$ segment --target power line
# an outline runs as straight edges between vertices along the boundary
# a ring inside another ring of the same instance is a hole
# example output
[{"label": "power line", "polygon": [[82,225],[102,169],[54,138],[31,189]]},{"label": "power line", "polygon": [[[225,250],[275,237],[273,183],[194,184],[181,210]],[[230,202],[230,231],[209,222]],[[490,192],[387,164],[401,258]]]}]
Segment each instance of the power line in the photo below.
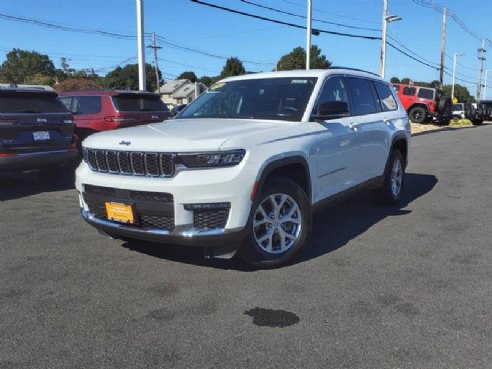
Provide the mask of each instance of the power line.
[{"label": "power line", "polygon": [[[193,2],[203,5],[208,6],[229,12],[266,21],[285,25],[296,28],[305,29],[307,27],[287,22],[285,22],[265,17],[249,13],[244,12],[229,8],[213,4],[207,3],[203,1],[199,0],[190,0]],[[438,71],[441,69],[432,62],[421,60],[421,58],[413,55],[410,53],[416,54],[407,48],[410,52],[407,52],[396,46],[392,42],[387,42],[388,45],[398,52],[419,63],[423,65]],[[337,32],[333,32],[322,30],[317,30],[321,33],[335,34],[340,36],[361,38],[373,40],[381,40],[380,37],[365,36],[349,34],[345,34]],[[455,79],[468,83],[472,83],[474,82],[459,78]],[[447,71],[443,72],[450,77],[452,75]]]},{"label": "power line", "polygon": [[137,59],[137,56],[133,56],[133,57],[128,58],[119,63],[118,64],[107,67],[100,68],[95,70],[95,72],[102,72],[108,70],[113,70],[116,68],[128,63],[129,62],[133,60]]},{"label": "power line", "polygon": [[[241,15],[274,23],[279,24],[285,25],[296,28],[302,29],[306,29],[306,27],[295,24],[274,19],[249,13],[225,7],[214,4],[209,3],[199,0],[190,0],[193,2],[202,5],[214,8]],[[324,33],[328,34],[341,36],[355,38],[373,40],[381,40],[381,37],[375,36],[369,36],[353,34],[331,31],[316,29],[319,33]]]},{"label": "power line", "polygon": [[191,68],[201,70],[219,74],[216,71],[209,69],[201,67],[199,67],[171,60],[162,58],[158,58],[158,60],[169,63]]},{"label": "power line", "polygon": [[[351,16],[344,15],[330,12],[327,12],[319,8],[312,8],[317,11],[316,12],[330,15],[335,16],[339,18],[343,18],[348,19],[359,22],[366,23],[364,24],[370,23],[375,24],[379,24],[379,22],[375,22],[367,19],[363,19]],[[295,2],[287,0],[281,0],[285,3],[293,5],[297,7],[305,8],[305,4],[301,5]]]},{"label": "power line", "polygon": [[91,34],[96,34],[109,37],[123,39],[135,39],[137,36],[128,35],[105,31],[93,29],[87,29],[75,27],[68,26],[52,23],[42,21],[31,18],[27,18],[15,16],[8,15],[0,12],[0,17],[7,20],[20,22],[24,23],[33,24],[47,28],[56,29],[71,32]]},{"label": "power line", "polygon": [[[200,54],[205,56],[218,59],[225,60],[229,59],[229,57],[215,54],[194,48],[189,47],[171,42],[167,40],[162,36],[156,34],[156,38],[162,43],[173,48],[183,50],[189,52]],[[260,65],[272,65],[275,63],[265,63],[248,60],[243,60],[241,59],[243,63],[249,64]]]},{"label": "power line", "polygon": [[[304,19],[308,18],[305,16],[289,12],[266,6],[250,1],[246,0],[240,0],[241,2],[261,8],[266,9],[271,11]],[[313,21],[317,21],[318,22],[337,26],[342,27],[353,29],[372,31],[381,32],[381,29],[361,27],[332,22],[324,20],[313,18],[312,19]]]},{"label": "power line", "polygon": [[[481,41],[485,38],[481,37],[469,27],[457,16],[455,12],[448,8],[446,8],[446,12],[458,25],[461,28],[467,33],[474,38]],[[434,0],[430,2],[426,0],[412,0],[414,3],[423,7],[430,8],[441,14],[444,12],[444,8],[438,4]],[[487,41],[490,43],[490,40]]]}]

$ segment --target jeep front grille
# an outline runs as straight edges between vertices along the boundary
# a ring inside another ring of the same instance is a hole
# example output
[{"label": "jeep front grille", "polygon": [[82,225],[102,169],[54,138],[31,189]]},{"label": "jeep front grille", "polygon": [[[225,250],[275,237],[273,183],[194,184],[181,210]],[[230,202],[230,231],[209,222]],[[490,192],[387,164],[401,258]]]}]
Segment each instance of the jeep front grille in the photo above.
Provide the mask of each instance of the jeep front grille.
[{"label": "jeep front grille", "polygon": [[93,171],[116,174],[158,177],[170,177],[174,175],[175,167],[174,155],[167,153],[141,152],[134,152],[107,150],[90,149],[84,149],[83,153],[84,159]]}]

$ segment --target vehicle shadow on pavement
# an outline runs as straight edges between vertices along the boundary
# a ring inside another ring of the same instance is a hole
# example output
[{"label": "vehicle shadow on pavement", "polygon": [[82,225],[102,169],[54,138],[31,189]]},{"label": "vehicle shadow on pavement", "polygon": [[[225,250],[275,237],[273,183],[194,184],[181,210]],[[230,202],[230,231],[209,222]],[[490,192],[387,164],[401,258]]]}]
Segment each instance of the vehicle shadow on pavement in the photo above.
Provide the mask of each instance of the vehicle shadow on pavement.
[{"label": "vehicle shadow on pavement", "polygon": [[74,188],[74,175],[68,172],[62,175],[49,177],[41,175],[35,172],[30,172],[26,173],[0,173],[0,202],[34,195],[45,192],[51,192],[62,191]]},{"label": "vehicle shadow on pavement", "polygon": [[[322,209],[313,215],[313,226],[311,240],[306,251],[299,259],[295,260],[293,264],[301,263],[328,253],[342,247],[380,221],[389,216],[404,216],[412,211],[404,209],[415,200],[431,191],[438,182],[436,176],[423,174],[407,173],[406,178],[405,191],[400,203],[394,207],[375,206],[371,191],[362,192],[348,199]],[[230,269],[244,272],[257,270],[257,268],[247,265],[238,258],[224,260],[218,259],[204,259],[203,248],[168,245],[162,245],[148,242],[130,241],[123,244],[122,246],[131,250],[151,256],[177,262],[221,269]]]},{"label": "vehicle shadow on pavement", "polygon": [[403,216],[412,212],[406,209],[412,202],[430,192],[439,180],[433,175],[407,173],[405,179],[405,189],[400,203],[394,206],[382,206],[377,204],[371,191],[362,192],[344,201],[323,209],[313,215],[313,226],[310,246],[297,263],[321,256],[342,247],[352,240],[385,218],[392,216]]}]

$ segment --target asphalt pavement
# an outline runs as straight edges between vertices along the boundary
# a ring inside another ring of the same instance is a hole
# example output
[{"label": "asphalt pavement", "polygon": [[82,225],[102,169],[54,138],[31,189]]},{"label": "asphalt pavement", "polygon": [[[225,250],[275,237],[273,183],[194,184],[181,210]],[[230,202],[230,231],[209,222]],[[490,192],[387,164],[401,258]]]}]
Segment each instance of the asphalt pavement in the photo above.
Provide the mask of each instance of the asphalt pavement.
[{"label": "asphalt pavement", "polygon": [[76,193],[69,179],[39,181],[35,174],[0,176],[0,368],[292,368],[459,369],[492,368],[492,124],[480,127],[429,133],[414,137],[403,202],[398,208],[374,207],[370,193],[363,193],[316,213],[310,249],[301,260],[290,266],[274,270],[255,270],[238,261],[202,259],[200,250],[135,242],[127,243],[103,237],[81,220]]}]

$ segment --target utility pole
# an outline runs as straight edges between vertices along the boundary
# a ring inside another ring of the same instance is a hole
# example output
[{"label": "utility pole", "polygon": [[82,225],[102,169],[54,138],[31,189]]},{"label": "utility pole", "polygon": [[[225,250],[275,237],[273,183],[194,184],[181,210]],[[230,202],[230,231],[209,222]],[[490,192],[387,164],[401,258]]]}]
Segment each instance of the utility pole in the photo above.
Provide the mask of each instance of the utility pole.
[{"label": "utility pole", "polygon": [[155,70],[156,84],[158,92],[160,92],[160,83],[158,71],[159,71],[158,67],[158,63],[157,50],[163,48],[161,47],[156,45],[156,41],[155,32],[153,32],[152,35],[152,45],[148,46],[148,47],[153,49],[154,51],[154,64]]},{"label": "utility pole", "polygon": [[136,0],[137,25],[137,30],[138,52],[138,59],[139,81],[139,91],[146,91],[146,79],[145,58],[144,29],[143,6],[143,0]]},{"label": "utility pole", "polygon": [[311,25],[312,19],[312,0],[307,0],[308,4],[307,17],[307,35],[306,56],[306,70],[310,70],[310,61],[311,47],[311,43],[312,23]]},{"label": "utility pole", "polygon": [[485,44],[486,40],[484,38],[482,41],[481,47],[478,51],[478,58],[480,63],[479,74],[476,97],[478,103],[481,97],[481,91],[482,85],[481,81],[482,81],[483,66],[485,59],[486,61],[485,54],[486,50],[485,49]]},{"label": "utility pole", "polygon": [[388,0],[383,0],[383,4],[382,27],[382,35],[381,39],[382,41],[381,45],[380,64],[380,75],[384,80],[385,76],[386,57],[387,39],[387,25],[392,22],[401,20],[402,18],[396,15],[388,15]]},{"label": "utility pole", "polygon": [[488,72],[492,70],[486,70],[485,74],[484,89],[483,99],[485,100],[486,99],[487,91],[487,82]]},{"label": "utility pole", "polygon": [[455,53],[453,59],[453,65],[452,84],[452,88],[451,97],[454,104],[454,99],[455,83],[456,65],[457,61],[457,57],[464,55],[461,53]]},{"label": "utility pole", "polygon": [[387,40],[386,42],[387,32],[387,26],[388,4],[388,0],[384,0],[383,3],[382,27],[382,42],[381,46],[380,63],[380,75],[384,80],[385,75],[386,53],[386,48]]},{"label": "utility pole", "polygon": [[441,89],[443,88],[444,76],[444,69],[445,55],[446,33],[447,8],[443,8],[443,13],[442,30],[441,49],[440,70],[440,75],[439,80]]}]

